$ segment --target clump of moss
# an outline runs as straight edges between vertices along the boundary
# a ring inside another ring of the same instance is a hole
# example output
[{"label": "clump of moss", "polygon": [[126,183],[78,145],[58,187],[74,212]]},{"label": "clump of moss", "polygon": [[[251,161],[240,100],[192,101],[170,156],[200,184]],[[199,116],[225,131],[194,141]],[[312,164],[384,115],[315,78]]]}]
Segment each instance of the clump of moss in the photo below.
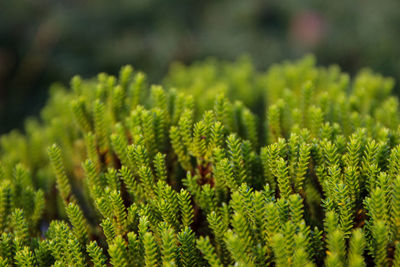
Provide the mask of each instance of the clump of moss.
[{"label": "clump of moss", "polygon": [[24,133],[14,132],[1,137],[0,150],[1,167],[0,204],[0,265],[5,266],[175,266],[316,266],[364,266],[373,263],[380,266],[400,264],[400,137],[398,99],[391,96],[394,80],[363,70],[353,80],[336,66],[327,68],[317,67],[312,56],[296,62],[287,62],[273,66],[264,73],[255,71],[249,61],[244,60],[233,63],[211,61],[189,67],[176,66],[168,75],[163,85],[149,85],[144,74],[126,66],[122,68],[118,77],[101,73],[93,80],[83,80],[77,76],[71,80],[71,90],[58,87],[52,89],[50,98],[39,119],[27,121]]}]

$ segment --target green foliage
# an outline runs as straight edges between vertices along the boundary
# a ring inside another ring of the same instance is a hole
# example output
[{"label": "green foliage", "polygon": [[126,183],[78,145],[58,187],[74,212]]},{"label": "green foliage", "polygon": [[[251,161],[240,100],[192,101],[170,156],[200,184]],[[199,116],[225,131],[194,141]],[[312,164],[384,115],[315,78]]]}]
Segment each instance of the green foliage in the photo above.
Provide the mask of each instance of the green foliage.
[{"label": "green foliage", "polygon": [[[336,67],[322,68],[308,65],[310,58],[296,62],[277,65],[265,73],[251,72],[254,89],[261,96],[263,110],[245,103],[257,103],[247,95],[248,85],[239,86],[229,93],[207,91],[208,100],[193,97],[182,88],[165,89],[161,86],[147,86],[144,74],[134,71],[128,66],[123,68],[119,78],[103,74],[92,80],[73,79],[73,91],[61,90],[53,93],[38,122],[28,124],[25,135],[12,133],[2,137],[0,159],[0,263],[4,266],[268,266],[386,266],[399,264],[400,212],[400,126],[388,121],[381,113],[387,102],[397,101],[390,94],[390,79],[363,72],[352,81]],[[397,107],[391,119],[399,120]],[[217,85],[210,81],[210,89]]]},{"label": "green foliage", "polygon": [[49,147],[48,152],[50,161],[55,173],[57,181],[57,186],[61,196],[63,200],[67,203],[69,203],[71,196],[71,187],[68,178],[66,174],[65,168],[63,164],[63,160],[61,152],[61,149],[56,145],[52,145],[54,146]]},{"label": "green foliage", "polygon": [[102,250],[97,244],[95,241],[93,241],[88,244],[86,249],[88,254],[90,257],[94,267],[105,267],[106,265],[106,260],[103,254]]},{"label": "green foliage", "polygon": [[84,217],[83,216],[82,212],[79,207],[75,204],[74,203],[70,203],[66,209],[67,214],[70,221],[71,222],[73,231],[77,239],[83,244],[87,243],[88,237],[88,228],[87,223]]}]

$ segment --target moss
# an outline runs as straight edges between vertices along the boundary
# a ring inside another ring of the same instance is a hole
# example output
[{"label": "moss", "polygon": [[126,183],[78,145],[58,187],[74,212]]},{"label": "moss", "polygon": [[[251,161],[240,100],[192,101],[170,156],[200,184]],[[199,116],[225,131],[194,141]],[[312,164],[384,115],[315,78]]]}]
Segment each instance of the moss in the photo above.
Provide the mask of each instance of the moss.
[{"label": "moss", "polygon": [[[105,266],[109,263],[115,266],[205,266],[263,266],[267,265],[284,266],[316,265],[341,266],[387,265],[398,261],[400,235],[399,214],[400,137],[398,99],[390,95],[394,80],[364,70],[352,80],[335,66],[325,68],[316,66],[312,56],[298,61],[274,65],[267,72],[256,72],[247,61],[231,64],[215,61],[171,70],[163,85],[148,85],[143,73],[135,71],[130,66],[122,67],[119,78],[102,73],[92,80],[72,79],[71,90],[59,87],[53,89],[40,118],[27,121],[24,133],[13,132],[2,136],[0,142],[1,177],[0,194],[0,259],[3,265],[43,265]],[[210,76],[210,69],[219,74]]]}]

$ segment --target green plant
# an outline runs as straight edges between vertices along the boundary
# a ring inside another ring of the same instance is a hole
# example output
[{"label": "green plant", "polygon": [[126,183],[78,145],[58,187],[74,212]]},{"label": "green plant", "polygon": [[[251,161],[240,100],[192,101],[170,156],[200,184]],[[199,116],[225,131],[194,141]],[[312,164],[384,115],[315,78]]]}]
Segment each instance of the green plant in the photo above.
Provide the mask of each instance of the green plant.
[{"label": "green plant", "polygon": [[[168,87],[148,86],[144,75],[128,66],[123,67],[118,78],[101,73],[96,79],[84,80],[75,76],[71,82],[71,90],[55,87],[39,120],[27,120],[24,134],[13,132],[1,137],[0,236],[0,263],[5,266],[92,266],[206,266],[263,266],[267,265],[284,266],[365,266],[373,263],[380,266],[399,263],[400,213],[400,136],[398,100],[390,95],[394,80],[363,70],[352,80],[335,66],[327,68],[316,67],[312,56],[296,62],[274,65],[265,73],[259,73],[240,64],[219,63],[215,68],[230,69],[185,92],[172,72],[167,79]],[[207,73],[207,65],[203,69],[196,66],[198,78]],[[204,91],[222,85],[224,90]],[[187,67],[188,77],[194,73]]]}]

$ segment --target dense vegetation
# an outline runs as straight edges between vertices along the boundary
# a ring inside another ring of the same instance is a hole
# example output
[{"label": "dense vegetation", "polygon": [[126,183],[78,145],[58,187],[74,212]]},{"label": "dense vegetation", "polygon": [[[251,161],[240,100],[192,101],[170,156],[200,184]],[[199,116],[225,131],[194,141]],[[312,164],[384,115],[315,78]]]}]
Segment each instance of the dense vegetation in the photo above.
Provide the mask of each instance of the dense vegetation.
[{"label": "dense vegetation", "polygon": [[77,76],[71,80],[71,90],[59,87],[52,88],[51,96],[39,119],[26,121],[25,133],[13,132],[1,137],[0,148],[1,171],[0,198],[0,266],[226,266],[230,265],[245,266],[362,266],[375,264],[379,266],[400,266],[400,137],[398,99],[390,95],[394,81],[364,69],[353,80],[334,65],[328,68],[317,67],[312,56],[293,63],[287,62],[273,66],[265,73],[256,72],[249,61],[243,60],[233,63],[210,61],[187,67],[176,65],[165,78],[163,85],[148,85],[144,74],[126,66],[122,68],[118,78],[102,73],[96,79],[84,80]]}]

